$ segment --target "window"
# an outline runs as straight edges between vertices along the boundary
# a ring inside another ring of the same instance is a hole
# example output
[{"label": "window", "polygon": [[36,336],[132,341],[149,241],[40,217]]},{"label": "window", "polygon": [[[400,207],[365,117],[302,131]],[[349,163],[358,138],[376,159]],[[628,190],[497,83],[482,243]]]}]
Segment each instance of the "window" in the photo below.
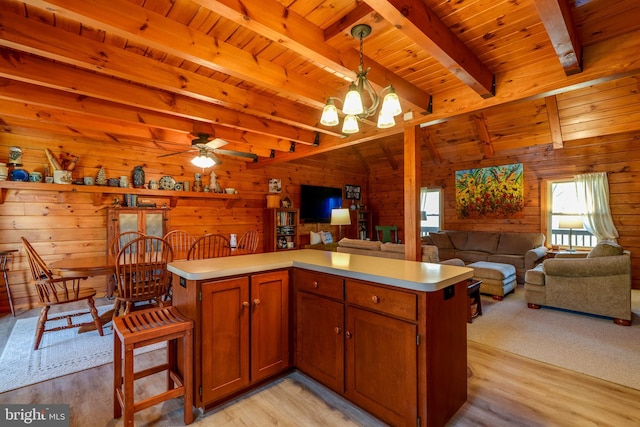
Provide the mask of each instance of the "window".
[{"label": "window", "polygon": [[579,228],[561,228],[560,225],[561,220],[565,220],[579,216],[578,203],[575,184],[574,180],[564,180],[560,181],[548,181],[549,207],[547,223],[551,227],[547,231],[547,236],[551,235],[551,240],[550,245],[557,245],[561,247],[567,247],[590,248],[594,247],[597,242],[596,238],[582,226]]},{"label": "window", "polygon": [[421,219],[420,223],[421,227],[421,236],[425,236],[429,231],[439,231],[441,228],[441,217],[442,195],[441,189],[430,189],[423,186],[420,193],[420,203]]}]

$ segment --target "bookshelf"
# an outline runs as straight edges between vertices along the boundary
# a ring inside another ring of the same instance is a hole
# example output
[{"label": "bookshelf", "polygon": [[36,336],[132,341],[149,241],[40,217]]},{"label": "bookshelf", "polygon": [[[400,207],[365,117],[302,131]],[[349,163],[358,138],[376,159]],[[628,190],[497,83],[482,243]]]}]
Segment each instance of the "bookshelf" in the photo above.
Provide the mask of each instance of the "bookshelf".
[{"label": "bookshelf", "polygon": [[372,215],[370,211],[357,209],[350,211],[351,217],[351,227],[349,233],[347,237],[364,240],[369,239],[373,239],[372,230]]},{"label": "bookshelf", "polygon": [[283,251],[297,249],[299,248],[299,209],[269,208],[265,210],[264,233],[264,252]]}]

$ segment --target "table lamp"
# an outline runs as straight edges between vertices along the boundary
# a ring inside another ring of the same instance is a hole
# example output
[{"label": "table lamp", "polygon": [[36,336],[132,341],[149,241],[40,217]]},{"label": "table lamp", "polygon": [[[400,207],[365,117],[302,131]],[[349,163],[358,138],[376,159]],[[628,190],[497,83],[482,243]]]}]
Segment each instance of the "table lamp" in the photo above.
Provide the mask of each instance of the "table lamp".
[{"label": "table lamp", "polygon": [[330,224],[339,226],[339,241],[342,237],[342,225],[350,225],[351,223],[349,209],[338,208],[340,209],[332,209],[331,213],[331,217]]},{"label": "table lamp", "polygon": [[583,228],[583,224],[581,216],[567,216],[560,218],[558,227],[561,229],[569,229],[569,248],[568,252],[575,252],[575,249],[572,248],[572,229],[579,229]]}]

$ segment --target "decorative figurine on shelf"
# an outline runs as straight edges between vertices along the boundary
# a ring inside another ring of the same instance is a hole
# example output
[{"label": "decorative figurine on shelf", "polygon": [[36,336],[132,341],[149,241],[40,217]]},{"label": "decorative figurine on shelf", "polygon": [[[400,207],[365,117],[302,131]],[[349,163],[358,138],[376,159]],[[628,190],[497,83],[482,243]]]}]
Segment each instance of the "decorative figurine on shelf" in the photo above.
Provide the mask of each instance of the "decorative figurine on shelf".
[{"label": "decorative figurine on shelf", "polygon": [[288,208],[292,208],[292,204],[291,200],[287,197],[286,197],[281,200],[282,209],[283,208],[287,209]]},{"label": "decorative figurine on shelf", "polygon": [[210,182],[209,186],[212,192],[218,192],[214,190],[216,189],[217,180],[216,182],[217,177],[215,173],[216,172],[212,170],[210,174]]},{"label": "decorative figurine on shelf", "polygon": [[137,166],[134,168],[133,175],[133,184],[134,188],[144,188],[145,180],[145,173],[142,167],[143,166]]},{"label": "decorative figurine on shelf", "polygon": [[194,180],[193,191],[196,192],[203,192],[202,175],[199,173],[195,173],[194,176]]},{"label": "decorative figurine on shelf", "polygon": [[96,185],[102,186],[106,186],[107,184],[107,179],[105,170],[101,167],[97,174],[95,182]]},{"label": "decorative figurine on shelf", "polygon": [[12,146],[9,150],[9,158],[8,165],[11,166],[22,166],[22,152],[21,148],[16,146]]}]

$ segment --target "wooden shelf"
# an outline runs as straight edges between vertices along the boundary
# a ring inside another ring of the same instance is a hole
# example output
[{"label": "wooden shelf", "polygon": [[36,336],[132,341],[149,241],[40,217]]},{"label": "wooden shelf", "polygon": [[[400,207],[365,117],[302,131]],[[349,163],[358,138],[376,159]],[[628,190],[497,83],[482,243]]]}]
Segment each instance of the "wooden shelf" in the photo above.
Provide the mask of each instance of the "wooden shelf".
[{"label": "wooden shelf", "polygon": [[115,194],[118,195],[131,194],[141,196],[168,198],[172,208],[176,206],[179,199],[195,198],[193,199],[223,200],[226,204],[226,208],[231,208],[234,202],[241,197],[237,194],[228,194],[179,191],[157,190],[100,186],[95,185],[91,186],[68,184],[54,184],[11,181],[0,181],[0,204],[4,204],[7,190],[26,190],[47,191],[66,192],[93,193],[94,206],[101,206],[103,195]]}]

